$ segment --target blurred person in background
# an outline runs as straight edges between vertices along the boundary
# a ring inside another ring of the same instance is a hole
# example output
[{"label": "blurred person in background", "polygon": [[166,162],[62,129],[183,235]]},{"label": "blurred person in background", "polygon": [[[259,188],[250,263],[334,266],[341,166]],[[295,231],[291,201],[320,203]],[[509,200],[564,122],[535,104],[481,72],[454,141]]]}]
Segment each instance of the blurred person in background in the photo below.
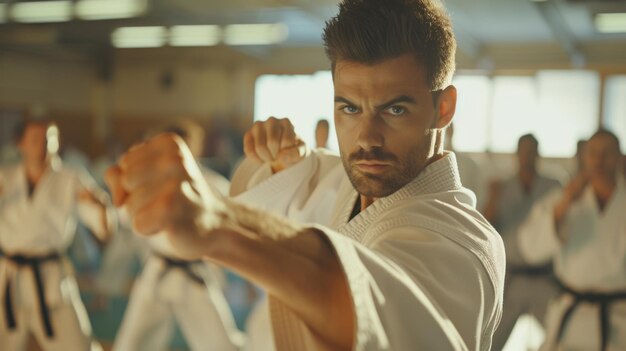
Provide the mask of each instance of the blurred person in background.
[{"label": "blurred person in background", "polygon": [[[174,332],[174,323],[178,324],[191,350],[236,350],[243,344],[243,339],[235,324],[232,313],[224,296],[225,284],[224,272],[217,266],[198,259],[190,260],[182,256],[175,251],[164,232],[146,239],[149,253],[141,274],[135,281],[127,308],[113,347],[114,351],[154,351],[167,349]],[[184,120],[176,125],[165,128],[165,131],[179,136],[186,142],[196,160],[201,154],[204,134],[201,126],[191,120]],[[217,191],[226,195],[229,189],[229,182],[223,176],[197,163],[204,178]],[[130,221],[124,216],[126,225],[130,228]]]},{"label": "blurred person in background", "polygon": [[485,218],[490,221],[502,236],[505,245],[507,264],[507,274],[505,284],[503,312],[502,321],[494,336],[493,350],[502,350],[514,327],[519,317],[525,314],[530,314],[536,318],[539,323],[543,323],[546,309],[549,299],[557,293],[557,287],[552,278],[551,261],[538,266],[528,264],[521,258],[517,244],[517,231],[520,224],[525,220],[533,205],[540,199],[552,191],[561,187],[560,183],[556,180],[540,174],[537,170],[537,166],[539,155],[539,144],[536,138],[530,133],[519,137],[516,155],[518,166],[517,174],[507,179],[492,182],[488,200],[484,212]]},{"label": "blurred person in background", "polygon": [[328,148],[329,131],[330,125],[329,127],[329,122],[325,119],[320,119],[317,123],[315,129],[315,136],[316,148]]},{"label": "blurred person in background", "polygon": [[576,153],[568,167],[568,172],[570,177],[569,180],[574,178],[583,172],[583,152],[586,140],[578,140],[576,144]]},{"label": "blurred person in background", "polygon": [[43,350],[88,350],[91,346],[91,326],[79,294],[71,265],[65,254],[76,233],[76,220],[80,219],[102,243],[107,241],[115,226],[115,216],[108,207],[109,201],[107,196],[85,172],[71,169],[65,166],[58,155],[59,143],[59,130],[50,120],[30,120],[25,122],[20,130],[18,146],[23,160],[16,166],[0,169],[0,296],[2,303],[0,307],[0,350],[22,351],[30,334],[34,337]]},{"label": "blurred person in background", "polygon": [[528,219],[520,226],[518,240],[521,257],[530,264],[539,265],[554,261],[554,273],[563,293],[549,303],[545,321],[547,330],[543,350],[626,350],[626,191],[623,178],[619,176],[620,144],[616,135],[606,130],[599,130],[586,142],[583,153],[583,171],[563,189],[554,190],[534,206]]},{"label": "blurred person in background", "polygon": [[486,180],[484,174],[484,169],[481,170],[478,162],[468,154],[455,150],[453,142],[454,130],[454,123],[452,123],[446,132],[446,139],[445,144],[447,149],[454,152],[456,157],[460,176],[463,186],[471,190],[476,195],[476,208],[481,209],[485,200],[485,187]]}]

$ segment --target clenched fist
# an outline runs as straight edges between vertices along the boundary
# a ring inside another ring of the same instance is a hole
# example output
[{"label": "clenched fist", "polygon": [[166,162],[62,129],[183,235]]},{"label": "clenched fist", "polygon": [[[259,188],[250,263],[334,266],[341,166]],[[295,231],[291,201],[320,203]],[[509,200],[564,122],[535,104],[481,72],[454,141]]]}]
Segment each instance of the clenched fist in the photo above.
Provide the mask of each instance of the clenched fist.
[{"label": "clenched fist", "polygon": [[294,127],[288,119],[279,119],[271,117],[265,121],[256,121],[253,126],[244,136],[244,151],[247,157],[262,163],[269,163],[274,172],[278,172],[300,161],[304,156],[306,150],[303,141],[295,134]]},{"label": "clenched fist", "polygon": [[202,249],[210,231],[223,225],[226,214],[226,206],[222,198],[205,182],[193,156],[182,139],[174,134],[168,133],[156,136],[148,141],[132,147],[120,160],[118,164],[107,171],[106,181],[112,193],[114,206],[125,206],[131,219],[134,230],[142,234],[151,234],[166,231],[174,247],[183,255],[189,258],[196,258],[203,255]]}]

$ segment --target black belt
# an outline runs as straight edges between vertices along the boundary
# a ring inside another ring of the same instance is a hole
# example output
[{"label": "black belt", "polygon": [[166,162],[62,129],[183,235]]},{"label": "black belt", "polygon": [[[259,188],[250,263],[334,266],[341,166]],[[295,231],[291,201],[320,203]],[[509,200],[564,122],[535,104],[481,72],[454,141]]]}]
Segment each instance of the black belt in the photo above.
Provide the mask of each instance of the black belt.
[{"label": "black belt", "polygon": [[[45,332],[48,337],[53,337],[54,333],[50,317],[49,308],[46,301],[44,287],[40,267],[42,263],[49,261],[56,261],[61,259],[62,255],[58,253],[53,253],[43,256],[36,256],[14,255],[0,254],[18,266],[26,266],[32,269],[35,279],[40,312]],[[5,318],[9,329],[14,330],[17,326],[12,298],[11,277],[7,276],[4,304],[5,304]]]},{"label": "black belt", "polygon": [[611,303],[617,300],[626,300],[626,291],[621,291],[609,293],[583,292],[572,289],[561,282],[557,280],[558,284],[564,293],[570,294],[574,297],[574,301],[570,307],[565,312],[561,320],[557,336],[557,344],[561,341],[565,330],[575,310],[582,302],[591,303],[599,305],[600,311],[599,317],[600,319],[601,341],[601,351],[606,351],[608,346],[610,327],[609,323],[610,321],[610,307]]},{"label": "black belt", "polygon": [[537,276],[550,276],[552,273],[552,264],[540,266],[515,266],[507,267],[507,273],[514,275]]},{"label": "black belt", "polygon": [[155,255],[164,261],[166,265],[166,269],[160,274],[162,278],[170,269],[175,268],[182,270],[191,280],[199,284],[205,285],[204,279],[192,270],[192,265],[203,261],[199,260],[189,261],[184,260],[180,260],[172,258],[158,252],[154,252]]}]

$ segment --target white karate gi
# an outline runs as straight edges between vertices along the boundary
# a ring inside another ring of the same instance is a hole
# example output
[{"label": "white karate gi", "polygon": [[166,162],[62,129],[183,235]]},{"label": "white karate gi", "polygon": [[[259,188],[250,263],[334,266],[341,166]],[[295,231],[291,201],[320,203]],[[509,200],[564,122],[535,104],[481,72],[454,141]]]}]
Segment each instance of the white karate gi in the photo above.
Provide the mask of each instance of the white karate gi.
[{"label": "white karate gi", "polygon": [[[35,188],[34,193],[29,197],[25,169],[20,165],[1,170],[2,188],[0,195],[0,247],[6,256],[0,258],[0,315],[0,350],[23,351],[29,332],[33,335],[44,350],[88,350],[91,340],[91,327],[78,290],[71,264],[63,255],[75,236],[77,216],[101,239],[107,232],[96,206],[77,201],[78,193],[87,188],[96,192],[95,183],[87,174],[65,168],[60,163],[49,167]],[[46,327],[37,290],[36,269],[24,264],[18,264],[7,256],[46,256],[52,254],[60,256],[38,264],[43,291],[42,296],[49,312],[50,331]],[[10,329],[8,318],[11,308],[15,317],[15,327]],[[8,289],[13,304],[9,310],[5,304]]]},{"label": "white karate gi", "polygon": [[[231,192],[235,199],[303,222],[316,223],[333,245],[345,273],[354,304],[355,318],[355,350],[489,350],[493,333],[500,319],[504,276],[504,248],[499,235],[475,209],[475,196],[461,186],[454,154],[450,153],[423,170],[417,178],[390,196],[379,199],[351,220],[349,218],[358,196],[351,184],[338,157],[316,150],[292,167],[273,175],[268,165],[261,167],[247,159],[233,177]],[[309,330],[297,317],[277,301],[270,298],[271,328],[266,328],[270,321],[252,316],[260,325],[249,325],[250,336],[261,335],[264,327],[273,334],[273,341],[249,339],[250,350],[313,350],[314,346]]]},{"label": "white karate gi", "polygon": [[[117,351],[155,351],[168,349],[174,328],[174,322],[177,322],[190,348],[195,351],[204,350],[217,350],[221,351],[236,350],[243,340],[236,326],[231,312],[222,291],[225,279],[221,269],[212,264],[201,262],[194,263],[187,267],[172,266],[167,264],[167,259],[176,261],[182,265],[186,265],[187,261],[178,256],[163,232],[147,239],[148,245],[153,252],[149,257],[140,276],[135,282],[124,318],[117,335],[113,349]],[[217,173],[203,168],[203,173],[208,183],[224,194],[228,193],[228,181]]]},{"label": "white karate gi", "polygon": [[494,337],[493,350],[501,350],[504,346],[519,317],[526,313],[532,314],[539,322],[543,324],[548,301],[559,291],[552,277],[552,270],[550,264],[537,266],[529,265],[520,257],[519,250],[517,246],[517,231],[519,226],[527,217],[534,203],[556,188],[560,188],[560,183],[556,180],[537,174],[534,179],[530,193],[525,193],[518,175],[508,178],[500,183],[500,195],[498,201],[498,213],[493,225],[502,236],[505,245],[507,261],[507,270],[502,321]]},{"label": "white karate gi", "polygon": [[[610,200],[602,212],[599,208],[592,187],[588,186],[578,200],[573,203],[560,228],[565,239],[564,245],[557,238],[553,214],[555,206],[562,196],[562,191],[554,191],[534,207],[528,219],[520,228],[518,243],[523,257],[527,262],[540,264],[554,258],[555,275],[566,286],[580,292],[605,293],[626,292],[626,189],[621,178]],[[597,303],[582,302],[574,309],[562,335],[561,342],[556,346],[557,335],[565,312],[574,303],[574,297],[569,293],[564,293],[549,304],[546,318],[547,335],[543,350],[599,350],[601,345],[600,326],[600,308]],[[626,350],[626,298],[610,303],[608,314],[610,334],[608,350]]]}]

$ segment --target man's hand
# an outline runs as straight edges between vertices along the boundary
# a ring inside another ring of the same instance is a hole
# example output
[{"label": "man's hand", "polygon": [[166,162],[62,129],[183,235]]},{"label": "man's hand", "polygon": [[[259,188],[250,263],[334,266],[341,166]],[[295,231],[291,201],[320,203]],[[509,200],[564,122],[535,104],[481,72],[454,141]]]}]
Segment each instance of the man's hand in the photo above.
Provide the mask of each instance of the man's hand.
[{"label": "man's hand", "polygon": [[270,118],[262,122],[256,121],[253,126],[244,136],[244,151],[247,157],[262,163],[269,163],[274,173],[278,172],[298,162],[304,157],[306,149],[303,141],[297,136],[291,123],[287,118],[282,119]]},{"label": "man's hand", "polygon": [[[162,134],[142,144],[135,146],[122,157],[118,166],[110,169],[106,177],[116,206],[125,206],[135,230],[140,233],[149,234],[165,230],[172,244],[181,256],[190,259],[203,257],[237,272],[265,289],[272,296],[296,312],[325,345],[332,345],[331,349],[351,349],[354,327],[354,316],[349,288],[338,258],[329,242],[318,229],[310,229],[281,217],[223,199],[206,184],[189,150],[180,138],[171,134]],[[270,127],[266,124],[260,124],[252,137],[262,136],[264,143],[253,143],[255,152],[279,155],[283,142],[275,143],[283,138],[269,137],[258,128]],[[280,155],[273,160],[286,165]]]},{"label": "man's hand", "polygon": [[140,234],[152,234],[162,231],[166,231],[173,246],[184,256],[190,258],[197,258],[203,255],[204,242],[209,231],[221,226],[226,212],[223,200],[205,182],[193,156],[182,139],[171,133],[159,135],[144,143],[135,146],[122,156],[118,164],[107,171],[106,181],[112,193],[114,206],[125,206],[131,219],[133,229]]},{"label": "man's hand", "polygon": [[564,189],[563,195],[560,200],[555,207],[554,212],[555,223],[556,223],[557,229],[567,214],[573,202],[575,202],[581,196],[589,181],[589,178],[586,174],[582,173],[573,178]]}]

